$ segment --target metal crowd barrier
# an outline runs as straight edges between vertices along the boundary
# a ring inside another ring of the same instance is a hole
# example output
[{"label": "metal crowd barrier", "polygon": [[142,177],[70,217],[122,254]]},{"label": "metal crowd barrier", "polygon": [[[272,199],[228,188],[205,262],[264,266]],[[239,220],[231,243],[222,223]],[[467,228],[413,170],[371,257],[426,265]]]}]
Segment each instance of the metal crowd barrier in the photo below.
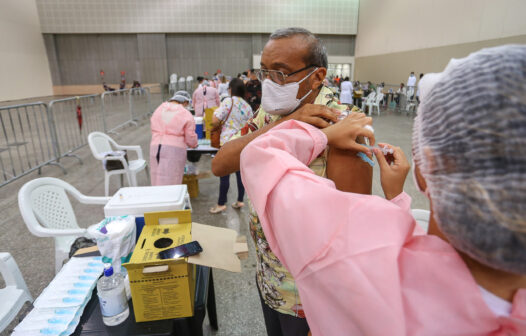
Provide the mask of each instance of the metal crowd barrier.
[{"label": "metal crowd barrier", "polygon": [[147,87],[149,91],[150,96],[149,109],[149,114],[151,115],[159,105],[165,101],[172,97],[171,96],[167,85],[165,84],[158,84],[151,86]]},{"label": "metal crowd barrier", "polygon": [[0,123],[1,127],[0,136],[0,177],[1,175],[0,187],[36,170],[40,171],[41,168],[46,165],[54,165],[58,166],[66,173],[64,167],[57,162],[59,155],[56,145],[56,139],[54,131],[55,125],[51,122],[48,107],[45,103],[39,102],[33,103],[1,107],[0,110]]},{"label": "metal crowd barrier", "polygon": [[104,92],[101,96],[101,107],[103,119],[103,128],[105,133],[116,133],[117,130],[129,124],[137,125],[133,117],[133,110],[131,96],[131,89],[121,89],[123,90],[109,91]]},{"label": "metal crowd barrier", "polygon": [[55,129],[57,142],[57,150],[59,154],[59,158],[70,156],[76,157],[82,165],[82,160],[76,155],[72,153],[86,145],[89,133],[96,131],[104,132],[102,112],[101,95],[87,95],[85,96],[73,97],[51,101],[49,104],[50,117]]},{"label": "metal crowd barrier", "polygon": [[40,102],[0,107],[0,187],[36,170],[40,172],[42,167],[46,165],[55,165],[59,167],[66,173],[65,169],[59,162],[61,158],[69,156],[76,157],[82,165],[82,160],[73,152],[87,145],[87,138],[90,133],[96,131],[108,133],[115,133],[119,129],[129,124],[137,125],[137,121],[141,120],[151,115],[158,106],[169,98],[169,90],[168,85],[160,84],[146,87],[119,90],[97,94],[54,100],[47,104]]},{"label": "metal crowd barrier", "polygon": [[150,91],[149,87],[143,87],[139,88],[134,88],[130,89],[130,103],[131,113],[132,119],[135,123],[150,114]]}]

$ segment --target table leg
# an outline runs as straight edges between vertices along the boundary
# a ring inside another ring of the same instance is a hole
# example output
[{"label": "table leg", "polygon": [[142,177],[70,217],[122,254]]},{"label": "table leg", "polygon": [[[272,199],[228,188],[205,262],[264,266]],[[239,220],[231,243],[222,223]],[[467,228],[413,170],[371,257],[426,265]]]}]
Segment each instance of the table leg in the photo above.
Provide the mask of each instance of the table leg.
[{"label": "table leg", "polygon": [[203,323],[206,313],[206,307],[202,307],[194,310],[194,315],[192,318],[188,319],[189,326],[191,331],[190,336],[203,336]]},{"label": "table leg", "polygon": [[215,295],[214,284],[213,280],[212,269],[210,268],[209,284],[207,302],[207,308],[209,320],[211,326],[213,330],[218,330],[218,325],[216,308]]}]

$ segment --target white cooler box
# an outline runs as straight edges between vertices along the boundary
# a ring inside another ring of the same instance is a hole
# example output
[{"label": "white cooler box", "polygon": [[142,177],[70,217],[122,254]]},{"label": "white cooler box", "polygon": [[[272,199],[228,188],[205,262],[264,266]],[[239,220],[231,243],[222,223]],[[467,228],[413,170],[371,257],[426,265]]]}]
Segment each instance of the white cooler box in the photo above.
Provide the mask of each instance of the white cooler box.
[{"label": "white cooler box", "polygon": [[137,237],[138,238],[144,225],[144,213],[148,212],[169,211],[191,209],[191,204],[186,185],[171,185],[168,186],[132,187],[122,188],[118,190],[104,207],[104,212],[106,217],[115,216],[132,215],[136,217]]}]

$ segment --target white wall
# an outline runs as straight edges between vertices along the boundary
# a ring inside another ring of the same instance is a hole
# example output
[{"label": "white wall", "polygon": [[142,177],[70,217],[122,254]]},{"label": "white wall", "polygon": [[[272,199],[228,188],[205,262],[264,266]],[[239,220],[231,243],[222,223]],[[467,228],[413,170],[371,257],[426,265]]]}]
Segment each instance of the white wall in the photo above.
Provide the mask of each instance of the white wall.
[{"label": "white wall", "polygon": [[52,85],[50,72],[42,35],[40,31],[40,27],[35,0],[0,0],[0,101],[52,95]]},{"label": "white wall", "polygon": [[319,34],[356,34],[359,0],[192,0],[37,0],[43,33],[199,33],[269,33],[278,28],[293,26],[300,26]]},{"label": "white wall", "polygon": [[356,52],[355,56],[360,57],[393,53],[397,52],[473,42],[496,39],[526,34],[526,0],[520,0],[375,0],[361,0],[360,4]]}]

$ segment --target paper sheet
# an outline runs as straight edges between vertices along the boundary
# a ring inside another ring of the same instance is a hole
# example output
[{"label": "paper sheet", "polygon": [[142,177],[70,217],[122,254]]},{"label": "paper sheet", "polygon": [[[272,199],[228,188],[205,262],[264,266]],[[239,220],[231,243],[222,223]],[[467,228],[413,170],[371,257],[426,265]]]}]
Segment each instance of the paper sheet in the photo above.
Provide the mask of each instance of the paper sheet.
[{"label": "paper sheet", "polygon": [[198,240],[204,251],[197,255],[188,258],[189,263],[218,268],[233,272],[241,272],[241,263],[233,248],[235,248],[243,253],[244,247],[236,245],[241,243],[236,243],[237,232],[231,229],[222,228],[196,223],[192,223],[192,240]]}]

